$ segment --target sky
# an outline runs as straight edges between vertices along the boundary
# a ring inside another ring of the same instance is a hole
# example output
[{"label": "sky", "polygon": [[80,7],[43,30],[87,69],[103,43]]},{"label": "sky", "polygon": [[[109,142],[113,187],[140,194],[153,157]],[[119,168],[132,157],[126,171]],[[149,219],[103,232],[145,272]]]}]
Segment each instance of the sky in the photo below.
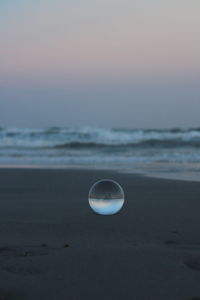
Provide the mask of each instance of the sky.
[{"label": "sky", "polygon": [[33,127],[62,126],[128,127],[137,128],[200,127],[199,113],[200,109],[200,0],[134,0],[14,0],[0,0],[0,126]]}]

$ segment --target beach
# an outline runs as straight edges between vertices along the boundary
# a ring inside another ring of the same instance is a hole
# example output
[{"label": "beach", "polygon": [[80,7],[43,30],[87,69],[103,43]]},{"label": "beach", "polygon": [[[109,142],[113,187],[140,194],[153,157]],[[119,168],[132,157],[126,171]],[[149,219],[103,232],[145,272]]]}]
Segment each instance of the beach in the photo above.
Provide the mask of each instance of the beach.
[{"label": "beach", "polygon": [[[10,299],[29,300],[36,299],[61,300],[98,299],[105,300],[109,299],[162,300],[194,300],[200,299],[200,183],[198,182],[154,178],[111,171],[95,170],[63,169],[40,169],[0,168],[0,300]],[[88,192],[92,184],[102,178],[110,178],[120,183],[125,193],[125,205],[118,214],[111,216],[101,216],[93,213],[88,203]]]}]

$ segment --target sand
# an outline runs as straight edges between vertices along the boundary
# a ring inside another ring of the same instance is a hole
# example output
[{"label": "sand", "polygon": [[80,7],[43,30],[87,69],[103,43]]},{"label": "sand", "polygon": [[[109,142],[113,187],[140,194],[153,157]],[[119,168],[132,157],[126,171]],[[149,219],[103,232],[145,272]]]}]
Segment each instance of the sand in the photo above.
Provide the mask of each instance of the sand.
[{"label": "sand", "polygon": [[[36,299],[61,300],[98,299],[105,300],[110,299],[159,300],[200,299],[200,183],[150,178],[142,176],[104,171],[74,170],[60,170],[0,169],[0,299],[29,300]],[[119,214],[111,216],[100,216],[93,213],[88,204],[87,196],[90,186],[96,181],[103,178],[110,178],[118,181],[124,188],[126,199],[125,205]]]}]

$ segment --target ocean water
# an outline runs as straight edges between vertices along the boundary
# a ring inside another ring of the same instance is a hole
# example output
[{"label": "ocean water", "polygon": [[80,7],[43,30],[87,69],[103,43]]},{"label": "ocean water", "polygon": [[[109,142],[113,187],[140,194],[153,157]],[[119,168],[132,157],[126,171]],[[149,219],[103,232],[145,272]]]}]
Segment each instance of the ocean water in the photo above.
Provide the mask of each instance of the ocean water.
[{"label": "ocean water", "polygon": [[160,130],[150,129],[110,129],[83,127],[79,128],[50,127],[52,128],[0,128],[0,165],[3,166],[49,166],[72,167],[76,166],[100,168],[114,168],[127,170],[135,172],[173,173],[182,172],[189,172],[199,176],[200,170],[200,128],[182,129],[177,128],[173,129]]}]

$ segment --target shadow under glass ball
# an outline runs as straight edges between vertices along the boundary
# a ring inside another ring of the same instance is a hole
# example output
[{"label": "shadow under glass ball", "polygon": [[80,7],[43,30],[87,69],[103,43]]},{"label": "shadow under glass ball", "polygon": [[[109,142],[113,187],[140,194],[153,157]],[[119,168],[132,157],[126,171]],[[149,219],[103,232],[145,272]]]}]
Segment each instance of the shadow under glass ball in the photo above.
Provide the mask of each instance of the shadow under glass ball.
[{"label": "shadow under glass ball", "polygon": [[105,215],[111,215],[115,214],[120,211],[124,203],[124,192],[121,186],[115,181],[109,179],[105,179],[97,182],[92,186],[89,192],[89,204],[93,211],[98,214]]}]

